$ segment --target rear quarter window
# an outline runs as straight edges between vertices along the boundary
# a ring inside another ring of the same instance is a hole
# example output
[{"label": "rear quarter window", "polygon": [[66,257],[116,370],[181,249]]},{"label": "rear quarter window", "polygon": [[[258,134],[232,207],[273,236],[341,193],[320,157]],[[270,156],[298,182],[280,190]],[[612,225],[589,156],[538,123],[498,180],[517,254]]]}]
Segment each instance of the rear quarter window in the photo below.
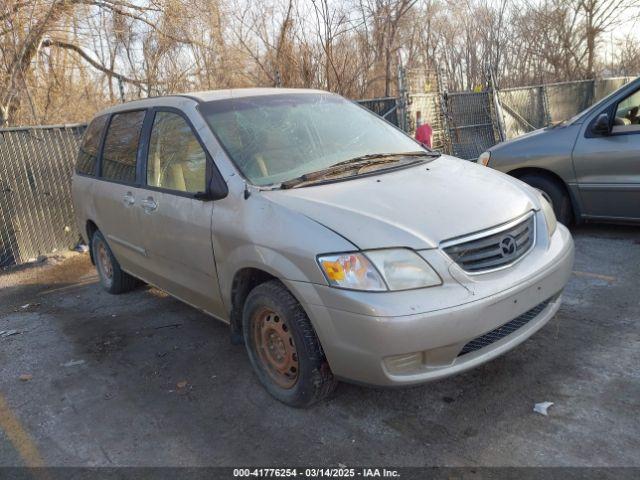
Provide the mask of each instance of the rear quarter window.
[{"label": "rear quarter window", "polygon": [[108,117],[104,115],[97,117],[91,121],[84,134],[79,151],[76,166],[76,172],[80,174],[89,175],[95,175],[98,152],[100,147],[100,143]]},{"label": "rear quarter window", "polygon": [[146,111],[134,111],[124,113],[114,114],[111,119],[105,140],[102,157],[102,175],[104,179],[133,184],[136,180],[136,162],[140,135]]}]

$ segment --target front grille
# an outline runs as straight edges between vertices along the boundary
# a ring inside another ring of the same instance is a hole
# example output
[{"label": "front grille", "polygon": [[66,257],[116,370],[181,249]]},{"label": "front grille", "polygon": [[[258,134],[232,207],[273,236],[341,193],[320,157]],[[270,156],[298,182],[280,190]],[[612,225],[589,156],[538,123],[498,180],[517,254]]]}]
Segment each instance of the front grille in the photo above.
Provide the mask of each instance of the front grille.
[{"label": "front grille", "polygon": [[481,273],[509,265],[522,257],[531,250],[535,242],[535,217],[532,211],[523,220],[519,219],[504,226],[485,232],[487,234],[478,234],[443,242],[442,247],[445,252],[464,270],[471,273]]},{"label": "front grille", "polygon": [[528,311],[503,325],[487,333],[472,340],[466,344],[458,355],[461,356],[485,347],[513,333],[528,323],[540,314],[552,300],[551,298],[541,303]]}]

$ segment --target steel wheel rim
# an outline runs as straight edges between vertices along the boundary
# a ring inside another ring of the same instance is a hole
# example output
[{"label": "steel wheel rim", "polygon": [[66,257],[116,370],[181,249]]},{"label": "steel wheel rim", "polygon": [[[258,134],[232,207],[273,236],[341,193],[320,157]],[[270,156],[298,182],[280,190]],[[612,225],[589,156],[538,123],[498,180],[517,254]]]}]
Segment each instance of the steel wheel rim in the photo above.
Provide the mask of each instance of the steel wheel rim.
[{"label": "steel wheel rim", "polygon": [[109,283],[112,281],[113,275],[113,266],[108,252],[104,242],[100,241],[96,245],[97,261],[101,272],[106,281]]},{"label": "steel wheel rim", "polygon": [[290,329],[282,317],[274,311],[268,308],[261,308],[254,314],[252,334],[255,347],[260,361],[271,379],[281,388],[290,389],[296,384],[299,374],[298,356],[293,337]]}]

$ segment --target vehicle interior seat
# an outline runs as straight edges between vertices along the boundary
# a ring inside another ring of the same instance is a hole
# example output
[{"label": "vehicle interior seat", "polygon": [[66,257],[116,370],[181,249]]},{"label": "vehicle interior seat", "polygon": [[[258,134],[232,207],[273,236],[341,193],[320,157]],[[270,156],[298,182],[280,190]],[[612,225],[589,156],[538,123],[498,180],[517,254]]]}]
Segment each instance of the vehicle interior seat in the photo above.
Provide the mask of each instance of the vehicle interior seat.
[{"label": "vehicle interior seat", "polygon": [[186,185],[184,173],[182,164],[177,162],[171,162],[168,166],[166,170],[162,184],[163,188],[168,188],[174,190],[182,191],[186,191]]}]

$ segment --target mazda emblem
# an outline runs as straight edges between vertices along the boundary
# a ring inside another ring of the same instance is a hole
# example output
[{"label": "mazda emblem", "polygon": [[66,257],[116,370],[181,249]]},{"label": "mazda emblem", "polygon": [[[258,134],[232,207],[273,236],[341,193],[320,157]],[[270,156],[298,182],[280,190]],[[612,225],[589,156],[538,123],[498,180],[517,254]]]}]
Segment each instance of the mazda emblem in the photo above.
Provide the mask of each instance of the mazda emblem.
[{"label": "mazda emblem", "polygon": [[516,239],[510,235],[506,235],[501,239],[499,244],[501,251],[502,257],[508,257],[512,256],[516,253],[517,247]]}]

